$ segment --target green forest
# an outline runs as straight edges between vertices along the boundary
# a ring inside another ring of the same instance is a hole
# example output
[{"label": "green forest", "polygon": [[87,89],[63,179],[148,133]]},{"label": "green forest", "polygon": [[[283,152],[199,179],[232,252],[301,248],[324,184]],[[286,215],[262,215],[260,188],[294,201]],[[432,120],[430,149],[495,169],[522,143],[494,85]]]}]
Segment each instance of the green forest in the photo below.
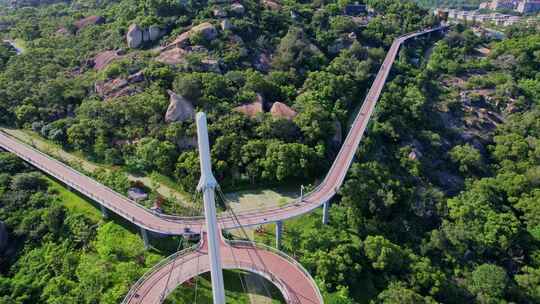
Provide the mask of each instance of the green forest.
[{"label": "green forest", "polygon": [[[160,174],[191,196],[200,176],[198,154],[194,146],[195,124],[188,112],[169,111],[173,101],[208,114],[214,173],[224,190],[316,183],[327,172],[390,44],[399,35],[436,25],[438,20],[414,1],[366,0],[371,12],[349,15],[346,8],[355,1],[253,1],[227,2],[146,0],[78,1],[0,9],[1,38],[14,42],[0,44],[0,125],[4,128],[31,130],[43,138],[85,158],[113,169],[93,176],[123,194],[129,186],[126,174]],[[516,26],[507,30],[505,40],[493,41],[458,24],[444,36],[431,36],[406,44],[399,55],[344,184],[332,202],[330,223],[323,226],[318,213],[285,222],[283,250],[298,260],[315,278],[328,304],[376,303],[540,303],[540,36],[535,29]],[[154,249],[146,252],[136,229],[116,217],[104,221],[94,206],[7,152],[0,152],[0,221],[8,241],[0,246],[0,303],[119,303],[143,273],[163,258],[188,244],[176,237],[153,240]],[[192,290],[184,286],[166,300],[171,303],[192,303]],[[249,303],[230,286],[227,294],[238,303]],[[257,240],[273,244],[272,235],[261,235]],[[488,55],[478,52],[479,47],[491,50]],[[227,273],[232,285],[237,273]],[[135,31],[144,32],[136,41]]]}]

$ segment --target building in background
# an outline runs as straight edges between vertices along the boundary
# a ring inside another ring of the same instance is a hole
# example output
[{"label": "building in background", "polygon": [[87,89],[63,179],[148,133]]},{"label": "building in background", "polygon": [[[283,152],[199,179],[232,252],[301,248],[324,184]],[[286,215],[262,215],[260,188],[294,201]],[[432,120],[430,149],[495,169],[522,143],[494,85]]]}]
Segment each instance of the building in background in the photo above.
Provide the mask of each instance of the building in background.
[{"label": "building in background", "polygon": [[516,11],[523,14],[535,13],[540,11],[540,0],[525,0],[519,2],[516,8]]}]

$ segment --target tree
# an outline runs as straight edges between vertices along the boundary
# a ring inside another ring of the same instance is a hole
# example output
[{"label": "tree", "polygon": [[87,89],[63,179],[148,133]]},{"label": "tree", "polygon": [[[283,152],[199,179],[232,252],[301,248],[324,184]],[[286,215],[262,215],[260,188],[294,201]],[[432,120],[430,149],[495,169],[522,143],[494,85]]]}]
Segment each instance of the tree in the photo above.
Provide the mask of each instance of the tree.
[{"label": "tree", "polygon": [[375,301],[371,303],[384,304],[433,304],[437,303],[433,299],[429,297],[425,297],[406,287],[406,285],[402,282],[391,282],[385,290],[380,293],[377,297]]},{"label": "tree", "polygon": [[404,266],[407,261],[406,256],[402,249],[397,245],[392,243],[382,236],[368,236],[364,241],[364,251],[366,255],[371,262],[371,264],[374,269],[397,273],[404,270]]},{"label": "tree", "polygon": [[504,294],[508,281],[508,277],[506,271],[502,268],[496,265],[490,264],[482,264],[475,268],[471,275],[470,281],[468,288],[471,292],[477,296],[477,300],[481,303],[493,303],[493,300],[501,299]]},{"label": "tree", "polygon": [[177,161],[176,166],[175,174],[179,182],[183,189],[190,192],[194,192],[199,180],[200,176],[200,170],[199,157],[197,152],[191,151],[181,153]]},{"label": "tree", "polygon": [[522,274],[516,275],[515,279],[520,288],[522,288],[524,292],[529,298],[533,302],[540,302],[540,269],[528,266],[525,266],[522,270]]},{"label": "tree", "polygon": [[459,167],[460,172],[467,175],[471,175],[472,173],[477,172],[482,168],[482,157],[479,151],[475,148],[469,144],[463,145],[458,145],[452,148],[449,153],[452,161],[456,163]]},{"label": "tree", "polygon": [[283,70],[287,70],[291,68],[304,68],[310,70],[314,70],[325,63],[326,59],[323,53],[313,44],[309,40],[301,28],[295,27],[290,27],[286,35],[281,39],[273,64],[277,68]]},{"label": "tree", "polygon": [[284,143],[277,141],[269,141],[266,151],[266,156],[264,160],[264,165],[263,178],[271,180],[283,181],[284,180],[294,178],[300,178],[310,176],[314,173],[314,162],[316,162],[319,157],[313,149],[305,145],[297,143]]},{"label": "tree", "polygon": [[34,172],[27,173],[19,173],[14,176],[11,183],[11,190],[23,190],[35,192],[40,191],[47,189],[48,185],[46,181],[40,173]]},{"label": "tree", "polygon": [[21,171],[25,168],[25,166],[21,159],[16,156],[13,154],[6,152],[0,152],[0,169],[1,167],[3,172],[8,173],[14,174]]}]

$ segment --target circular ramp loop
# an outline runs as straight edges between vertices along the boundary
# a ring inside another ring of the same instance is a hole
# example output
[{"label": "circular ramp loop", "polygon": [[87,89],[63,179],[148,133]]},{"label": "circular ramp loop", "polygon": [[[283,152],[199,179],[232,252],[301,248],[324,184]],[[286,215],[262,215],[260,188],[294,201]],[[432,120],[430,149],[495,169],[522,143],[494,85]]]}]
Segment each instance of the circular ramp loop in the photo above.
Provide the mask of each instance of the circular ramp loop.
[{"label": "circular ramp loop", "polygon": [[[247,241],[227,241],[222,238],[220,244],[221,261],[223,269],[236,269],[254,273],[263,277],[276,286],[281,292],[286,303],[299,304],[322,304],[323,300],[315,281],[303,267],[284,253],[270,247]],[[205,235],[198,245],[173,255],[154,267],[141,278],[132,288],[124,300],[124,304],[159,304],[177,287],[183,283],[197,276],[210,271],[207,242]]]}]

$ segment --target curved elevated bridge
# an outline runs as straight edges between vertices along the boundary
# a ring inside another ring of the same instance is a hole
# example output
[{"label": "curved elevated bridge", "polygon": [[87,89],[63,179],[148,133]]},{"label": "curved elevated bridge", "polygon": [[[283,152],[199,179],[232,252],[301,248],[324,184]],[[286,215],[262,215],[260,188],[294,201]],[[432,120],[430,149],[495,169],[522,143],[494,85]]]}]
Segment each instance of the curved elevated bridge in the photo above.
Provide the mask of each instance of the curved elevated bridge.
[{"label": "curved elevated bridge", "polygon": [[[218,215],[218,223],[221,229],[230,229],[276,222],[281,226],[281,221],[305,214],[323,205],[325,209],[323,222],[327,216],[328,202],[337,192],[341,186],[365,131],[401,45],[407,40],[434,32],[445,30],[446,25],[400,36],[392,44],[337,156],[322,183],[311,192],[283,207],[238,213],[236,216],[225,214]],[[141,228],[143,238],[147,241],[146,231],[169,235],[179,235],[189,233],[205,233],[204,217],[183,217],[159,215],[66,165],[15,139],[0,131],[0,147],[18,156],[32,165],[50,175],[110,210]],[[224,268],[238,268],[257,273],[269,279],[280,289],[288,303],[322,303],[322,298],[315,283],[309,274],[298,264],[280,252],[261,247],[250,242],[238,243],[221,241],[221,249]],[[188,270],[194,258],[208,264],[206,245],[204,236],[198,247],[169,257],[168,262],[159,264],[143,277],[132,289],[126,298],[124,303],[160,303],[174,287],[188,279],[208,270],[208,265],[195,270]],[[163,274],[168,271],[169,275],[167,281],[163,281]]]}]

